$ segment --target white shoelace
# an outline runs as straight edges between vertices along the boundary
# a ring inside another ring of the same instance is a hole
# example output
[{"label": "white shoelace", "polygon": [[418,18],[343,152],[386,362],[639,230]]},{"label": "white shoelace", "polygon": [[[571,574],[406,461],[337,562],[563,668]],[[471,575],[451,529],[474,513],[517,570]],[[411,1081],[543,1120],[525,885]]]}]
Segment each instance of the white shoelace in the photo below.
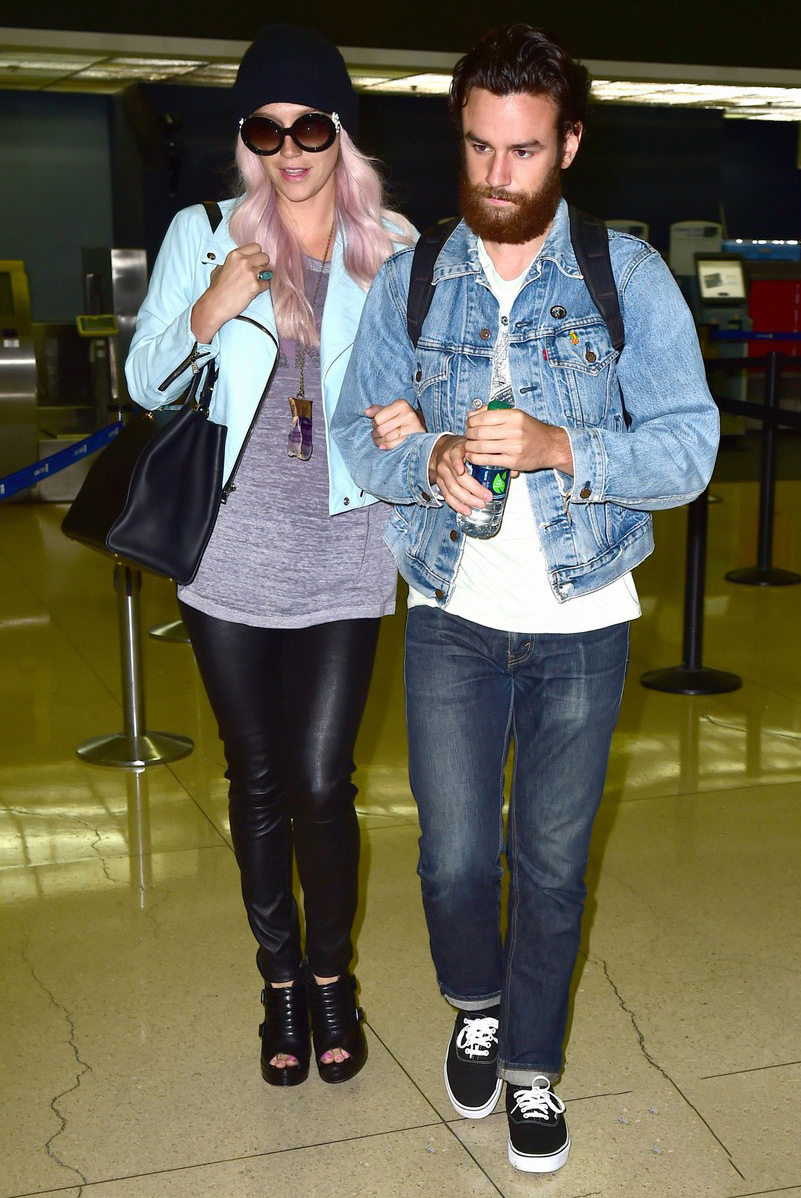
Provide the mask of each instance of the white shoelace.
[{"label": "white shoelace", "polygon": [[540,1074],[533,1079],[531,1088],[516,1090],[514,1096],[517,1108],[525,1119],[536,1119],[549,1120],[553,1114],[564,1114],[565,1106],[561,1099],[550,1089],[548,1079]]},{"label": "white shoelace", "polygon": [[493,1044],[497,1043],[498,1019],[490,1017],[484,1017],[475,1019],[466,1018],[463,1026],[458,1035],[456,1044],[469,1058],[480,1057],[488,1057]]}]

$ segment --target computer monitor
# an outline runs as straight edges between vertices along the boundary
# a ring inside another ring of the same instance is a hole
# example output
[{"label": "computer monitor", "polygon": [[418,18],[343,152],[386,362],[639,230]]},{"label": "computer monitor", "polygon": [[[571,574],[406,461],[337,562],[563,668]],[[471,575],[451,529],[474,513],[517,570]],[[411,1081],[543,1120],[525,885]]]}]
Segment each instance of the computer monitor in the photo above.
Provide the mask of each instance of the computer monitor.
[{"label": "computer monitor", "polygon": [[742,257],[738,255],[699,253],[695,255],[696,274],[701,304],[716,306],[725,305],[742,305],[747,301],[748,295],[747,284]]}]

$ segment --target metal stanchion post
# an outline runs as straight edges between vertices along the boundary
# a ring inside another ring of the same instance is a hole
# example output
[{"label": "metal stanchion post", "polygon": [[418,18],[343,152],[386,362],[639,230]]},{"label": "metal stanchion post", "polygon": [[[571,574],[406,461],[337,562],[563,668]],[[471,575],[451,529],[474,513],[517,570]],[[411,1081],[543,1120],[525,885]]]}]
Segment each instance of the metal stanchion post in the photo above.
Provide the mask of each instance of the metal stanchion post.
[{"label": "metal stanchion post", "polygon": [[111,734],[91,739],[78,747],[78,755],[92,764],[121,767],[143,767],[177,760],[189,754],[194,746],[191,739],[175,734],[147,731],[145,723],[139,594],[141,589],[141,572],[118,563],[114,569],[114,582],[117,598],[119,620],[124,731],[118,734]]},{"label": "metal stanchion post", "polygon": [[801,583],[801,574],[772,566],[772,554],[776,472],[776,451],[775,426],[771,416],[779,401],[779,387],[783,354],[773,351],[766,356],[765,405],[767,417],[763,423],[760,480],[759,529],[758,537],[757,566],[740,568],[725,573],[726,580],[745,585],[768,586],[781,586]]},{"label": "metal stanchion post", "polygon": [[742,684],[740,677],[733,673],[702,667],[702,647],[708,513],[707,495],[705,491],[689,505],[688,512],[682,665],[647,672],[640,677],[641,684],[648,688],[677,694],[696,695],[725,693],[738,689]]}]

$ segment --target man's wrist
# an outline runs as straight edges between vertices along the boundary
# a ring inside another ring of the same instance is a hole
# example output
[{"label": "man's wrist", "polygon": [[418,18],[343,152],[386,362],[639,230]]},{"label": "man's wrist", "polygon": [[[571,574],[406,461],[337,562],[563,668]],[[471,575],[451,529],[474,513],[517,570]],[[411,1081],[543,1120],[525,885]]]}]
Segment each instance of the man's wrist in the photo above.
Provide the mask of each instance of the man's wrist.
[{"label": "man's wrist", "polygon": [[570,440],[566,428],[554,426],[552,432],[552,455],[551,467],[559,470],[566,474],[573,476],[575,467]]}]

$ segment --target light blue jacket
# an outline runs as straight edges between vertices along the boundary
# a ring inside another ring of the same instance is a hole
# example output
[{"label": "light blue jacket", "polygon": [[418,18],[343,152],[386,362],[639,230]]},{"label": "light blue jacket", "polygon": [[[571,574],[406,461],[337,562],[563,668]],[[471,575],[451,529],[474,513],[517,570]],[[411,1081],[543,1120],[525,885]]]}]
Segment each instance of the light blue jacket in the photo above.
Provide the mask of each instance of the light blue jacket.
[{"label": "light blue jacket", "polygon": [[[550,469],[524,474],[554,594],[560,602],[599,589],[638,565],[653,549],[651,510],[687,504],[706,487],[715,461],[719,432],[718,412],[710,396],[692,317],[666,264],[650,245],[626,235],[610,233],[610,250],[627,338],[619,359],[583,281],[570,241],[567,206],[562,200],[545,243],[515,301],[510,317],[509,362],[516,405],[544,422],[567,429],[576,468],[572,477]],[[441,603],[446,601],[460,561],[463,540],[453,512],[435,492],[428,480],[428,461],[437,436],[444,432],[463,434],[470,409],[485,404],[489,395],[493,348],[499,333],[499,307],[480,266],[475,235],[461,222],[441,251],[434,272],[435,294],[416,352],[406,333],[406,307],[412,251],[400,252],[385,263],[370,290],[332,427],[333,436],[357,484],[395,505],[385,536],[408,583]],[[421,409],[429,432],[410,436],[396,450],[376,450],[364,409],[372,402],[386,404],[402,396]]]},{"label": "light blue jacket", "polygon": [[[181,210],[173,219],[155,263],[148,292],[137,318],[136,329],[126,364],[126,376],[131,397],[145,408],[153,409],[177,401],[191,382],[193,364],[199,367],[212,357],[218,361],[219,374],[211,405],[210,418],[227,426],[224,472],[226,480],[230,477],[273,369],[278,349],[278,334],[269,290],[259,294],[239,316],[225,323],[209,344],[198,344],[189,326],[193,304],[209,285],[211,272],[235,246],[228,229],[235,199],[220,202],[224,218],[214,233],[202,204]],[[374,503],[376,498],[356,486],[328,433],[365,299],[365,292],[344,270],[342,238],[338,235],[334,245],[328,289],[321,325],[321,373],[329,468],[329,512],[333,514]]]}]

